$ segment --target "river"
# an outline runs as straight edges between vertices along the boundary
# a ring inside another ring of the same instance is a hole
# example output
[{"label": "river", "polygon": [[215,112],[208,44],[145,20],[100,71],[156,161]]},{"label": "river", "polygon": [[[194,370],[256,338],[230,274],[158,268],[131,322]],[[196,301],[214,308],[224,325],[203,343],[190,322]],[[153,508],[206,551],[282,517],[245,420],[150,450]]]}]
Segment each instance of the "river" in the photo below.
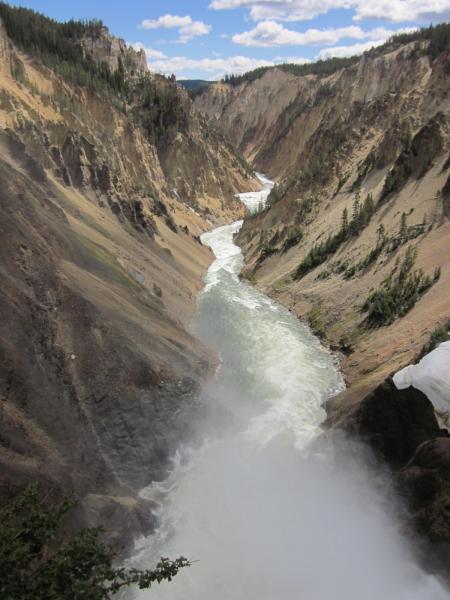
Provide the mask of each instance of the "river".
[{"label": "river", "polygon": [[[180,572],[173,581],[137,594],[138,599],[215,600],[445,600],[450,596],[433,577],[424,574],[415,564],[413,555],[399,532],[396,506],[387,477],[367,464],[365,451],[354,442],[318,436],[324,415],[323,401],[345,387],[336,361],[304,324],[238,276],[243,264],[242,253],[232,240],[242,223],[237,222],[204,234],[201,241],[211,247],[216,258],[207,273],[194,324],[195,334],[218,353],[221,363],[214,378],[206,386],[202,396],[209,409],[202,425],[202,444],[178,450],[168,480],[150,485],[142,494],[157,504],[160,525],[154,534],[138,542],[133,564],[144,568],[157,562],[160,556],[176,557],[182,555],[198,562]],[[267,179],[259,199],[254,193],[240,198],[251,202],[250,211],[267,201]]]}]

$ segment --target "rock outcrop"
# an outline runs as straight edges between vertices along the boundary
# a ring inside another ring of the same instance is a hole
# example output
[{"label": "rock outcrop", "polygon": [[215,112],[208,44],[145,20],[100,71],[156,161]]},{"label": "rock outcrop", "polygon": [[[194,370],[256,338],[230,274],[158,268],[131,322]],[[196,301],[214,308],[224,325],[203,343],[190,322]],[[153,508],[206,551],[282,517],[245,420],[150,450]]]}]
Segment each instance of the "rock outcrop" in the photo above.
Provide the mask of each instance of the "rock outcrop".
[{"label": "rock outcrop", "polygon": [[417,450],[413,457],[399,475],[400,484],[408,500],[411,513],[411,519],[415,529],[420,535],[429,540],[433,552],[424,557],[429,568],[448,574],[448,566],[450,562],[450,439],[446,437],[439,437],[424,442]]},{"label": "rock outcrop", "polygon": [[413,531],[420,536],[422,543],[421,559],[427,568],[450,577],[448,569],[450,557],[450,436],[447,430],[440,429],[431,403],[423,393],[411,387],[403,390],[398,390],[389,378],[365,397],[350,413],[340,414],[334,399],[327,403],[328,424],[362,440],[369,445],[379,459],[390,466],[399,491],[406,500],[408,511],[405,525],[409,534]]},{"label": "rock outcrop", "polygon": [[147,61],[144,49],[136,50],[126,44],[124,40],[111,35],[109,31],[106,27],[102,26],[96,34],[82,38],[81,44],[86,54],[91,57],[97,62],[102,62],[106,63],[112,72],[122,68],[132,75],[137,75],[142,74],[148,71]]}]

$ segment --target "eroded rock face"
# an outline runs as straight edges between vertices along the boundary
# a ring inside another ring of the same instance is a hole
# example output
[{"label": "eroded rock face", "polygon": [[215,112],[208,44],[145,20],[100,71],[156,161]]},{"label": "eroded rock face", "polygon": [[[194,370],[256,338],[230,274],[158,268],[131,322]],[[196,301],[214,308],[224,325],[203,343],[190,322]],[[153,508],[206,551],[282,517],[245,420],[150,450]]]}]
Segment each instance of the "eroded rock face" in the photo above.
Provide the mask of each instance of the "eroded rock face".
[{"label": "eroded rock face", "polygon": [[408,532],[417,534],[426,542],[422,557],[423,561],[429,569],[438,571],[450,579],[450,437],[448,431],[440,429],[435,416],[432,404],[422,392],[411,387],[398,391],[390,378],[365,397],[337,426],[367,443],[379,458],[390,466],[400,491],[405,498],[409,509],[408,521],[405,525]]},{"label": "eroded rock face", "polygon": [[[152,525],[149,506],[138,501],[138,490],[164,475],[168,461],[199,412],[198,389],[213,366],[214,358],[188,331],[196,299],[212,254],[198,243],[198,235],[212,225],[177,192],[161,161],[159,151],[137,118],[109,102],[110,98],[65,80],[58,74],[17,52],[0,30],[0,64],[5,64],[7,50],[21,69],[20,81],[0,69],[0,424],[0,488],[37,482],[49,501],[68,495],[78,500],[77,524],[101,525],[110,530],[110,541],[119,546]],[[185,126],[177,142],[177,152],[206,156],[201,173],[190,174],[188,157],[177,171],[176,178],[189,184],[192,202],[201,200],[210,218],[220,222],[233,219],[238,202],[232,197],[250,179],[229,145],[223,151],[219,136],[211,136],[205,123],[195,112],[187,96],[172,82],[161,79],[160,84],[170,88],[183,105]],[[121,55],[138,69],[144,54],[128,54],[124,44],[103,33],[89,50],[115,68]],[[212,197],[198,198],[195,183],[208,189]],[[213,164],[213,156],[223,167],[219,177]],[[171,150],[169,140],[164,157],[170,162]]]},{"label": "eroded rock face", "polygon": [[120,63],[127,72],[137,74],[141,74],[148,71],[147,61],[144,49],[136,50],[131,47],[127,46],[124,40],[111,35],[106,27],[102,27],[98,35],[94,37],[86,37],[81,42],[84,50],[98,62],[106,62],[112,71],[116,71],[119,67]]},{"label": "eroded rock face", "polygon": [[402,390],[397,389],[391,379],[388,379],[365,397],[348,416],[342,425],[348,432],[361,438],[369,444],[383,460],[393,467],[399,468],[403,466],[411,459],[419,445],[426,441],[445,434],[439,427],[434,412],[432,404],[422,392],[413,388]]},{"label": "eroded rock face", "polygon": [[[4,278],[2,282],[0,324],[0,484],[21,486],[35,481],[51,500],[73,495],[85,509],[76,513],[83,523],[102,525],[111,530],[109,540],[119,545],[131,541],[131,537],[152,515],[131,501],[142,487],[163,475],[168,459],[178,444],[182,432],[187,431],[197,404],[197,388],[208,367],[206,353],[173,316],[167,284],[171,278],[188,302],[180,267],[173,258],[166,257],[164,290],[170,303],[154,294],[155,273],[143,269],[137,259],[133,272],[120,264],[101,238],[94,236],[95,242],[79,230],[71,212],[81,209],[48,180],[38,183],[6,162],[0,160],[0,262]],[[150,261],[158,261],[158,246],[137,231],[134,237],[112,227],[111,249],[126,234],[130,243]],[[127,249],[125,244],[120,251],[123,257]],[[98,210],[93,217],[101,220]]]},{"label": "eroded rock face", "polygon": [[419,446],[413,457],[399,475],[400,482],[409,501],[411,512],[411,518],[415,528],[419,533],[429,539],[435,551],[429,558],[429,566],[445,572],[449,578],[450,552],[450,439],[446,437],[440,437],[425,442]]}]

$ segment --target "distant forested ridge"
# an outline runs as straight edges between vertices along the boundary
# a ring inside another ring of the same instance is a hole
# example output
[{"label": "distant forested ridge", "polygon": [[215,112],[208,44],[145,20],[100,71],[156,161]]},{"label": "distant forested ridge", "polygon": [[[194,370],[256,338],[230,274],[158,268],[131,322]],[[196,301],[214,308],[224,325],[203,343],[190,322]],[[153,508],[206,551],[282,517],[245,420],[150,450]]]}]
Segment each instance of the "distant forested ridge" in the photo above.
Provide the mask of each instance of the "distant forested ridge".
[{"label": "distant forested ridge", "polygon": [[[341,58],[335,57],[325,60],[302,64],[289,63],[272,66],[264,66],[240,75],[228,74],[221,81],[233,86],[251,82],[262,77],[269,70],[278,69],[292,74],[296,76],[316,75],[321,76],[328,76],[341,69],[355,64],[360,60],[360,56],[354,56]],[[392,49],[392,45],[400,45],[415,42],[428,42],[425,49],[418,47],[417,51],[428,55],[433,59],[450,47],[450,23],[443,23],[407,33],[398,34],[392,37],[383,45],[371,49],[365,54],[372,55],[382,54],[388,49]]]}]

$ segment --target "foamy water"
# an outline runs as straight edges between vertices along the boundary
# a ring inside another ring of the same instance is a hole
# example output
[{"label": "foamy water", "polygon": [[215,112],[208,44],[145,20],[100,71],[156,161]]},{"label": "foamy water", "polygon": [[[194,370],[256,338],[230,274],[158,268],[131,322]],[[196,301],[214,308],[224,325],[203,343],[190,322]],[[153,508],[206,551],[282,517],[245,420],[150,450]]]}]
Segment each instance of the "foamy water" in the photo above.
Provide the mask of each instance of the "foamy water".
[{"label": "foamy water", "polygon": [[264,175],[260,173],[255,173],[262,186],[262,190],[255,192],[246,192],[238,194],[238,196],[245,205],[250,213],[254,213],[258,212],[264,208],[268,197],[275,183],[269,179]]},{"label": "foamy water", "polygon": [[421,572],[398,530],[395,508],[385,476],[367,467],[363,449],[346,441],[333,444],[316,437],[325,414],[322,405],[325,399],[345,387],[334,358],[293,315],[238,278],[243,258],[232,237],[241,227],[241,221],[203,235],[201,241],[211,247],[216,257],[208,272],[194,325],[195,333],[220,354],[221,366],[203,392],[211,412],[202,425],[204,443],[198,448],[181,448],[174,460],[173,469],[166,482],[150,485],[142,494],[157,503],[160,526],[154,535],[139,541],[132,564],[147,568],[162,556],[184,556],[197,561],[171,582],[137,594],[138,598],[184,600],[442,600],[450,596],[437,580]]}]

